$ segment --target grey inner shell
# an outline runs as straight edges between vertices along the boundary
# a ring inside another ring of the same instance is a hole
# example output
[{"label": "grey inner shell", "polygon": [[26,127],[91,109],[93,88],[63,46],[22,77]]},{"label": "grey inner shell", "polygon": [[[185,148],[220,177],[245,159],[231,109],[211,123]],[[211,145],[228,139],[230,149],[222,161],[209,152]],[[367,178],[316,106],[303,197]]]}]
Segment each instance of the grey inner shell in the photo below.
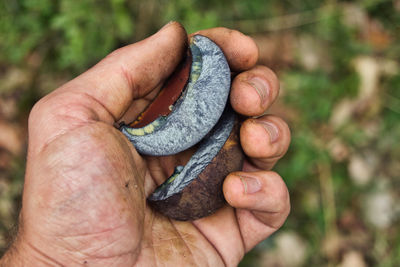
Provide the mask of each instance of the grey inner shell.
[{"label": "grey inner shell", "polygon": [[[212,128],[216,124],[222,113],[226,104],[230,89],[230,70],[224,54],[216,44],[206,37],[199,35],[195,35],[191,46],[194,62],[191,71],[191,78],[183,95],[177,102],[169,115],[158,119],[156,129],[151,133],[147,133],[143,135],[133,135],[129,133],[129,127],[125,125],[121,127],[121,131],[126,135],[140,153],[147,155],[161,156],[164,155],[173,155],[185,150],[199,142]],[[200,53],[202,64],[196,64],[195,59]],[[199,67],[201,67],[201,72],[199,73]]]},{"label": "grey inner shell", "polygon": [[229,136],[234,125],[235,117],[234,113],[230,107],[227,107],[218,123],[211,131],[207,137],[202,140],[196,152],[185,166],[177,166],[173,175],[168,180],[158,187],[152,195],[148,199],[154,201],[166,199],[175,194],[179,193],[197,177],[210,163],[222,148]]}]

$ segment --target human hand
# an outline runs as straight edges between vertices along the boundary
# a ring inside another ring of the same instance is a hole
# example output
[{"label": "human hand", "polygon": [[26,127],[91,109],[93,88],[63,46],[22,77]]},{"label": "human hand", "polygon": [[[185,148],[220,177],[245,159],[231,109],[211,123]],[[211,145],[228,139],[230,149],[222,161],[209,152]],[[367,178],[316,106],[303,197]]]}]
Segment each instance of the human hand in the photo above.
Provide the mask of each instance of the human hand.
[{"label": "human hand", "polygon": [[[242,172],[232,173],[225,179],[223,187],[224,195],[229,204],[210,216],[191,222],[174,221],[159,214],[146,205],[146,199],[167,177],[168,172],[175,166],[190,157],[189,151],[166,157],[142,157],[122,134],[112,126],[119,121],[132,121],[154,98],[165,80],[177,66],[186,50],[187,36],[183,28],[177,23],[171,23],[154,35],[140,42],[118,49],[89,70],[56,90],[39,101],[32,110],[29,119],[29,144],[27,165],[19,230],[15,241],[2,260],[2,264],[14,266],[24,265],[35,266],[39,265],[138,266],[176,265],[181,266],[203,265],[216,266],[236,266],[247,251],[277,230],[284,222],[290,210],[288,191],[281,177],[270,170],[287,149],[290,141],[290,134],[287,125],[280,118],[269,115],[246,120],[241,127],[240,136],[242,148],[247,156]],[[198,32],[216,42],[224,51],[232,71],[239,73],[233,81],[230,98],[231,103],[236,112],[248,116],[262,115],[278,95],[279,83],[273,72],[262,66],[255,66],[258,55],[258,50],[252,39],[238,32],[222,28],[216,28]]]}]

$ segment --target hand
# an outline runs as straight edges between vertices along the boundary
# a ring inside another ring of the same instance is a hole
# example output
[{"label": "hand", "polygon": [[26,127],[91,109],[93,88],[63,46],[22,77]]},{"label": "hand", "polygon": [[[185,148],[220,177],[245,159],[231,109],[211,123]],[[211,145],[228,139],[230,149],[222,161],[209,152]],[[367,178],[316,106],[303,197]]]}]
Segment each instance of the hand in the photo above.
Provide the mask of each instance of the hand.
[{"label": "hand", "polygon": [[[187,153],[165,157],[141,157],[128,141],[113,125],[121,120],[131,121],[152,101],[166,78],[172,73],[187,48],[187,36],[183,28],[177,23],[170,23],[154,35],[140,42],[118,49],[89,70],[56,90],[39,101],[32,110],[29,120],[29,144],[27,165],[19,230],[15,241],[2,260],[3,264],[37,266],[47,264],[51,265],[126,266],[155,266],[160,265],[175,266],[232,266],[237,265],[246,252],[273,233],[284,223],[290,208],[288,191],[281,177],[270,170],[287,149],[290,141],[290,135],[287,125],[280,118],[270,115],[245,120],[240,131],[241,145],[248,158],[241,172],[230,174],[225,180],[223,187],[225,198],[229,204],[211,216],[192,222],[178,222],[162,216],[146,205],[146,197],[167,178],[165,172],[187,157]],[[252,39],[238,32],[222,28],[216,28],[199,32],[215,41],[223,50],[228,60],[232,71],[239,73],[233,81],[230,98],[231,104],[237,112],[247,116],[262,115],[278,95],[278,80],[272,71],[262,66],[255,66],[259,52]]]}]

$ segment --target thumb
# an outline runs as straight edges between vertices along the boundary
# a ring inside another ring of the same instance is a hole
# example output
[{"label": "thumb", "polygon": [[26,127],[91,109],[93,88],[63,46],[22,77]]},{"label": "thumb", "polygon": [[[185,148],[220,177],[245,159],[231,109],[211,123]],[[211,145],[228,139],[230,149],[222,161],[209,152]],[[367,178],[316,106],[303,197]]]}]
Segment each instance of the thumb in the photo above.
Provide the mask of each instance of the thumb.
[{"label": "thumb", "polygon": [[181,60],[187,48],[187,35],[185,30],[182,25],[176,22],[170,22],[155,34],[137,43],[117,49],[101,61],[94,67],[71,82],[79,84],[78,90],[83,90],[92,97],[102,104],[115,119],[116,121],[123,115],[130,105],[133,100],[144,96],[168,77],[173,71]]},{"label": "thumb", "polygon": [[30,153],[37,153],[44,145],[52,140],[57,136],[87,122],[100,121],[112,124],[119,120],[133,102],[133,100],[144,96],[161,83],[172,73],[182,58],[187,48],[187,36],[183,27],[178,22],[171,22],[165,26],[157,33],[142,41],[118,49],[110,54],[89,70],[59,88],[36,103],[30,114],[29,121],[29,141]]}]

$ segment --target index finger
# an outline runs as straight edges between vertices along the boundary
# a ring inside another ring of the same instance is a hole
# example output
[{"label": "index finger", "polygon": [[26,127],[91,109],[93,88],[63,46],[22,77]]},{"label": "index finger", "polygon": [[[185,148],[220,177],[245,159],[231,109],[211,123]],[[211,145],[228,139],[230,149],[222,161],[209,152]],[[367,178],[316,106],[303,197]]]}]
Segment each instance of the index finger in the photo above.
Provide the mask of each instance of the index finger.
[{"label": "index finger", "polygon": [[240,72],[252,68],[257,62],[259,53],[258,48],[256,44],[252,38],[238,31],[226,28],[220,27],[216,27],[218,28],[213,28],[199,31],[192,34],[190,36],[197,34],[203,35],[209,38],[215,42],[223,51],[226,57],[230,67],[233,72]]}]

